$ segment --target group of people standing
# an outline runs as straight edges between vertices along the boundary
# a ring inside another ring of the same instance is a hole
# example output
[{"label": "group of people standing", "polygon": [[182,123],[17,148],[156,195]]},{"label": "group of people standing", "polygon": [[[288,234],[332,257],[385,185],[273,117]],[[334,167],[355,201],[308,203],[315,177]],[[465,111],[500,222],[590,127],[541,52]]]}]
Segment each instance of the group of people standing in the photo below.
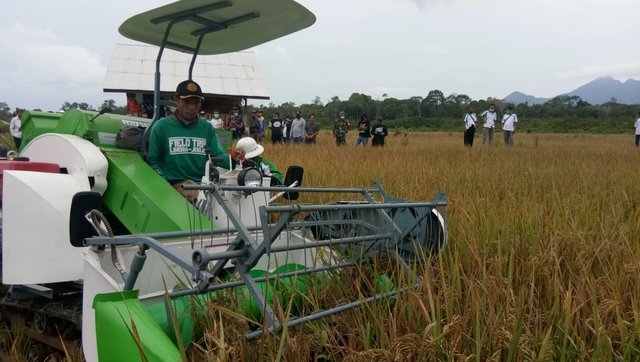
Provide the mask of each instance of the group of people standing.
[{"label": "group of people standing", "polygon": [[[363,114],[360,118],[357,128],[358,134],[355,141],[355,145],[367,146],[370,137],[373,137],[372,146],[383,147],[385,138],[388,134],[387,126],[383,124],[383,117],[377,117],[377,123],[372,126],[366,114]],[[350,128],[351,124],[344,112],[339,112],[338,117],[334,120],[333,129],[333,133],[337,146],[346,145],[346,134]]]},{"label": "group of people standing", "polygon": [[[320,127],[316,120],[316,114],[309,114],[305,121],[300,112],[296,112],[295,116],[292,120],[289,116],[285,116],[283,120],[278,113],[274,113],[267,126],[271,133],[271,140],[273,144],[291,143],[294,144],[316,144],[318,134],[320,130]],[[378,117],[376,124],[372,126],[369,122],[366,114],[361,116],[358,126],[358,135],[354,144],[366,146],[370,137],[373,137],[372,146],[384,146],[384,139],[388,134],[387,126],[383,124],[383,117]],[[333,122],[332,131],[337,145],[341,146],[346,144],[346,134],[351,128],[351,122],[346,116],[345,112],[341,111]],[[264,139],[258,122],[260,118],[252,116],[249,123],[251,137],[260,142]]]},{"label": "group of people standing", "polygon": [[[498,115],[494,104],[491,104],[488,110],[481,113],[479,117],[475,114],[475,110],[471,106],[468,110],[463,120],[465,129],[464,134],[464,145],[470,148],[473,144],[477,124],[479,120],[483,122],[483,145],[487,144],[490,145],[492,144],[495,127],[498,120]],[[505,144],[510,147],[513,146],[513,138],[518,120],[517,116],[513,111],[512,106],[507,106],[504,113],[501,121]]]},{"label": "group of people standing", "polygon": [[319,126],[316,122],[316,118],[315,114],[310,114],[307,121],[302,117],[300,112],[296,112],[295,118],[293,119],[286,115],[284,119],[281,119],[278,113],[274,113],[268,125],[271,132],[271,141],[275,144],[289,143],[298,144],[315,144],[319,130]]}]

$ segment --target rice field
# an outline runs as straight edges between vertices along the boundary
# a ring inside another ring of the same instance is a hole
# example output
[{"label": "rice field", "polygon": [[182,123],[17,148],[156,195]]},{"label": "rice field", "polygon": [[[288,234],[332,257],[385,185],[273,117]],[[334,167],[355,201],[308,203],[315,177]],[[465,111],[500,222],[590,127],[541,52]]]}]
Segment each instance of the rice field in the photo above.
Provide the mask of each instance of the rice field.
[{"label": "rice field", "polygon": [[[249,343],[241,337],[247,324],[229,314],[224,306],[212,309],[200,347],[191,350],[190,358],[216,360],[274,360],[417,361],[444,360],[485,361],[562,361],[607,360],[638,361],[640,357],[640,150],[633,145],[633,135],[553,135],[515,134],[515,148],[504,147],[500,133],[491,147],[483,147],[478,136],[472,149],[463,148],[462,133],[413,133],[388,137],[385,148],[354,148],[352,134],[346,147],[336,147],[329,133],[322,133],[316,146],[266,145],[265,156],[285,170],[291,164],[305,167],[305,186],[370,186],[373,180],[380,180],[390,195],[415,200],[430,199],[438,190],[448,193],[449,244],[444,253],[430,263],[417,268],[426,281],[421,288],[397,297],[392,303],[378,303]],[[350,287],[345,286],[315,291],[312,304]]]},{"label": "rice field", "polygon": [[[439,257],[413,267],[424,281],[421,287],[386,300],[248,342],[243,336],[251,323],[234,311],[234,301],[221,298],[198,320],[204,336],[186,349],[185,357],[194,361],[606,361],[640,361],[640,150],[633,145],[633,135],[579,135],[515,134],[515,148],[505,148],[499,133],[491,147],[483,147],[477,136],[473,148],[463,148],[462,133],[410,133],[406,135],[389,135],[385,148],[355,148],[353,134],[349,134],[347,147],[336,147],[329,132],[323,132],[316,146],[265,144],[265,156],[285,171],[287,166],[298,165],[305,167],[304,186],[367,187],[379,179],[389,195],[417,201],[431,199],[438,191],[446,191],[449,203],[446,212],[449,230],[449,245]],[[312,308],[339,303],[358,294],[363,276],[344,274],[330,285],[319,285],[304,302]],[[398,287],[411,282],[383,259],[373,269],[391,271]],[[332,200],[323,194],[301,202],[326,202]]]}]

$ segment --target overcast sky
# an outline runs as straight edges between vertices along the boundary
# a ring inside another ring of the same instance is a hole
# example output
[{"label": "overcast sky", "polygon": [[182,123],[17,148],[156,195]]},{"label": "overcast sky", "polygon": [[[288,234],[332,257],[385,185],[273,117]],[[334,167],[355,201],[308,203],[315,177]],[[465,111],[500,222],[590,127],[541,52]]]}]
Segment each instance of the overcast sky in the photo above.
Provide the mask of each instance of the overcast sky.
[{"label": "overcast sky", "polygon": [[[291,101],[297,104],[310,103],[318,95],[325,104],[334,95],[346,100],[353,92],[365,93],[379,100],[383,94],[397,98],[424,96],[432,89],[439,89],[446,95],[453,93],[466,94],[474,99],[501,98],[516,90],[539,97],[551,97],[574,89],[598,77],[611,76],[619,80],[640,79],[640,19],[640,0],[302,0],[298,1],[316,14],[317,22],[309,28],[254,48],[271,92],[271,101],[276,104]],[[57,110],[64,101],[85,102],[98,107],[105,99],[114,98],[118,104],[125,104],[124,94],[102,93],[102,83],[115,43],[134,43],[118,34],[117,29],[122,22],[134,14],[172,2],[164,0],[112,0],[108,1],[66,0],[21,0],[5,2],[0,27],[0,99],[11,106]]]}]

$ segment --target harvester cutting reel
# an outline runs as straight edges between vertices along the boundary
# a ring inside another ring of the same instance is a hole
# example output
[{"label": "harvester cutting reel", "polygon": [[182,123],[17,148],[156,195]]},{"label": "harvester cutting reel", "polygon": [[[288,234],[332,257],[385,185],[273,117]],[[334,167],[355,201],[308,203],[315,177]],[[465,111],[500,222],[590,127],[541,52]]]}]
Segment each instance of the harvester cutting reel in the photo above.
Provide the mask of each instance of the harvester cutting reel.
[{"label": "harvester cutting reel", "polygon": [[[390,297],[420,284],[420,276],[414,275],[415,284],[405,288],[390,288],[364,296],[354,296],[355,301],[300,316],[293,316],[281,321],[270,307],[275,299],[284,304],[295,298],[294,304],[300,303],[301,295],[312,288],[308,278],[312,275],[330,275],[332,271],[366,264],[370,257],[383,253],[398,261],[405,271],[412,273],[410,262],[425,260],[441,251],[447,244],[447,228],[443,211],[447,203],[446,194],[440,193],[430,201],[412,202],[388,196],[377,181],[372,188],[322,188],[296,187],[295,191],[300,194],[323,193],[360,195],[362,199],[357,201],[344,201],[319,205],[296,203],[272,204],[262,201],[249,219],[255,216],[256,222],[247,226],[246,207],[240,211],[232,199],[240,197],[269,200],[270,194],[286,190],[282,187],[242,186],[218,184],[185,185],[185,188],[201,190],[210,204],[209,211],[220,207],[226,215],[228,226],[193,232],[179,232],[118,236],[98,236],[84,239],[84,245],[118,245],[131,251],[125,255],[131,259],[120,262],[127,270],[121,273],[125,289],[133,289],[139,276],[144,280],[146,254],[165,259],[165,264],[177,265],[192,277],[191,285],[169,292],[169,297],[175,299],[190,295],[213,293],[230,288],[241,288],[253,303],[245,312],[255,317],[264,318],[267,330],[273,332],[357,307],[366,303]],[[163,239],[175,239],[182,237],[191,238],[190,259],[184,252],[185,245]],[[269,291],[269,287],[283,282],[291,286],[284,291],[285,296],[272,296],[279,291],[277,287]],[[260,329],[247,333],[247,338],[259,337],[265,330]],[[209,242],[197,245],[192,242],[194,238],[208,237]],[[217,217],[218,226],[225,223]],[[238,278],[227,278],[231,274]]]}]

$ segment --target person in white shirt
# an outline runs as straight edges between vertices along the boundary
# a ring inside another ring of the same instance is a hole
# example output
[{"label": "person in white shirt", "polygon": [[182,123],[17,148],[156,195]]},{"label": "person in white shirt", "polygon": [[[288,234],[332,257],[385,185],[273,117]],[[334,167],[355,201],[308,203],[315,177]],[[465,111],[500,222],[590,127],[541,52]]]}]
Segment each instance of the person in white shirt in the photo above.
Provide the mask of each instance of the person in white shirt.
[{"label": "person in white shirt", "polygon": [[483,130],[483,139],[482,143],[484,146],[487,142],[491,146],[493,138],[495,125],[498,116],[495,110],[495,105],[490,103],[489,109],[483,112],[481,115],[484,121]]},{"label": "person in white shirt", "polygon": [[513,146],[513,136],[515,132],[516,126],[517,121],[518,123],[517,115],[513,111],[511,106],[506,106],[505,113],[502,120],[505,144],[508,146]]},{"label": "person in white shirt", "polygon": [[15,116],[11,119],[10,124],[10,133],[14,140],[17,151],[20,149],[22,137],[22,133],[20,129],[21,127],[21,123],[22,109],[16,108]]},{"label": "person in white shirt", "polygon": [[639,111],[637,120],[635,122],[635,145],[638,146],[640,145],[640,113]]},{"label": "person in white shirt", "polygon": [[465,129],[464,134],[464,146],[472,147],[474,139],[476,126],[477,118],[476,114],[474,113],[474,109],[470,107],[467,112],[464,119],[464,125]]},{"label": "person in white shirt", "polygon": [[212,128],[220,129],[218,128],[223,128],[224,124],[224,122],[220,117],[220,113],[216,110],[215,112],[214,110],[213,116],[209,121],[209,123],[214,127]]}]

